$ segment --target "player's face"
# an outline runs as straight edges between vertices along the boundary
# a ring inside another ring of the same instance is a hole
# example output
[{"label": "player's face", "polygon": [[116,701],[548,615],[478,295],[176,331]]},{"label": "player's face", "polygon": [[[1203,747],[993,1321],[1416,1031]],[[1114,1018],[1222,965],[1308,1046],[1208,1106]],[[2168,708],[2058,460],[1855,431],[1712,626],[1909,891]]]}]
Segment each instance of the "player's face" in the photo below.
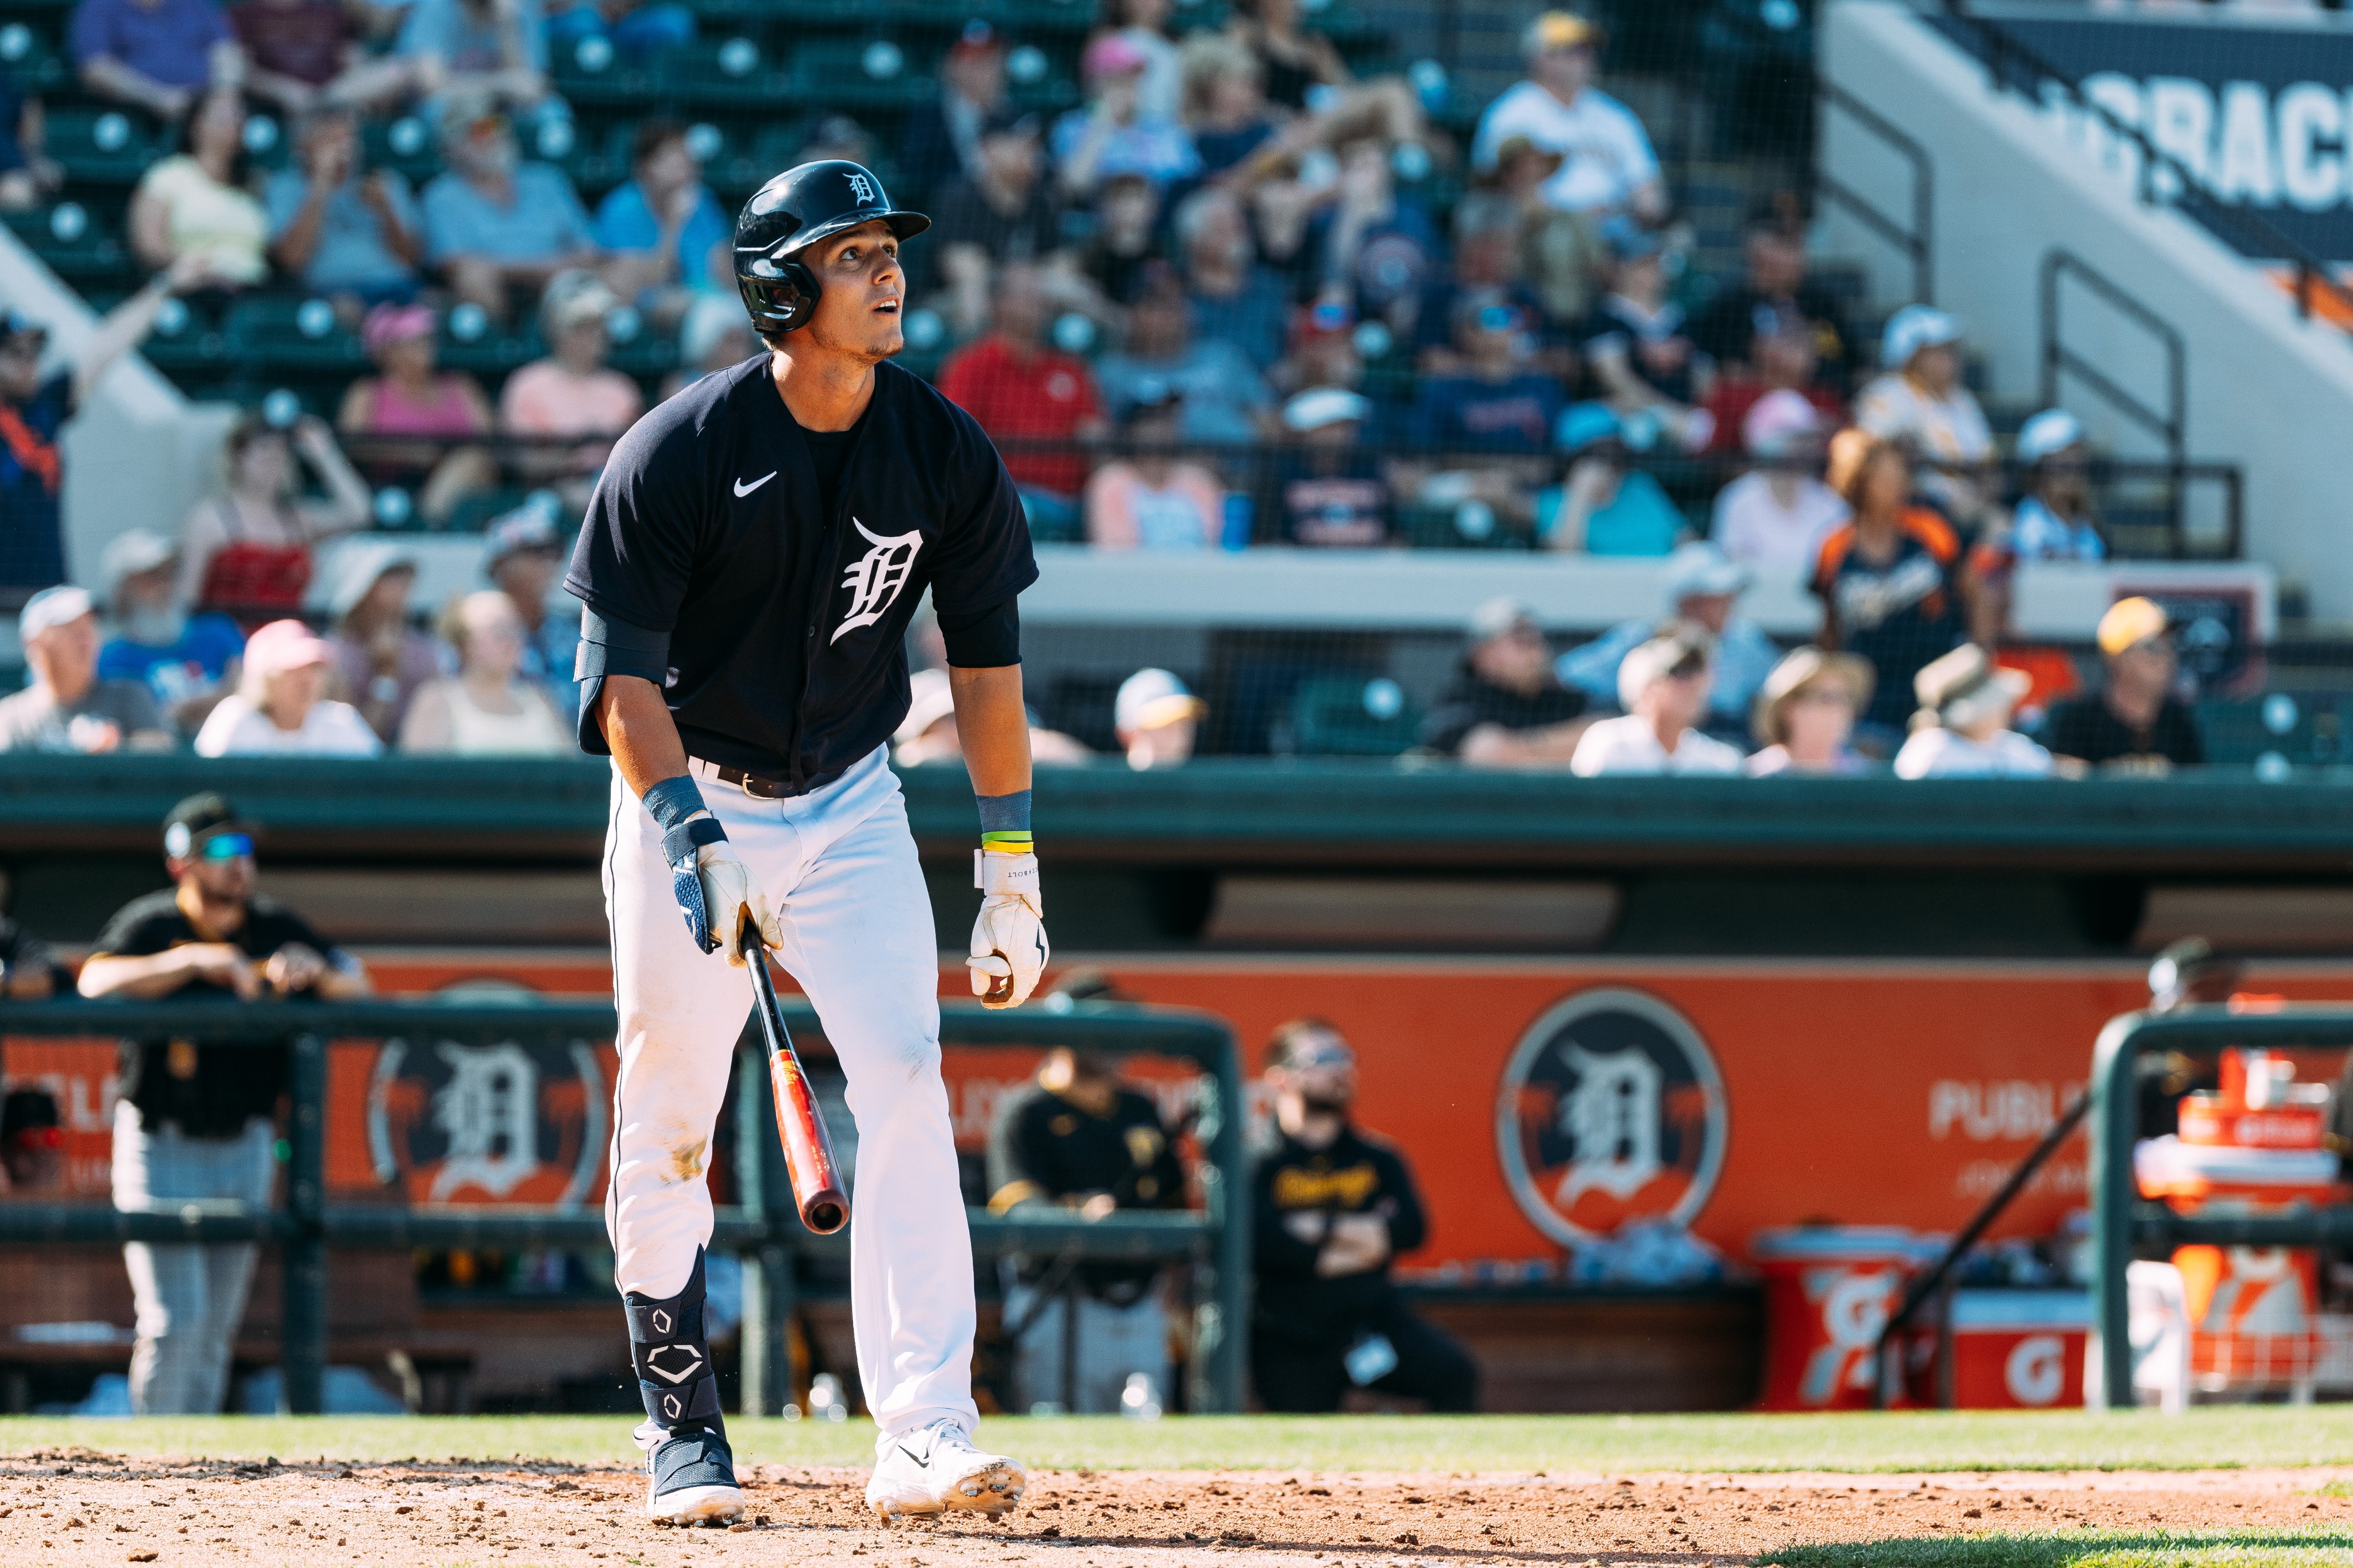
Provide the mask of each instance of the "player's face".
[{"label": "player's face", "polygon": [[820,301],[807,331],[818,347],[871,361],[894,355],[904,345],[901,321],[906,283],[899,258],[899,241],[880,220],[860,226],[811,248],[803,258],[820,282]]}]

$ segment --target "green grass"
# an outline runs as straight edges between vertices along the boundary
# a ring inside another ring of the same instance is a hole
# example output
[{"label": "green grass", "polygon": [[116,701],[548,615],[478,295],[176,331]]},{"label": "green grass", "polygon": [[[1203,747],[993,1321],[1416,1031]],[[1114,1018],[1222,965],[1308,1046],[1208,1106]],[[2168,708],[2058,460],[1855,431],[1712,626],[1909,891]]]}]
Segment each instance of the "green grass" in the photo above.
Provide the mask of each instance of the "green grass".
[{"label": "green grass", "polygon": [[1947,1539],[1915,1537],[1857,1543],[1788,1548],[1763,1553],[1757,1562],[1793,1568],[2353,1568],[2353,1536],[2337,1531],[2187,1531],[2159,1530],[1990,1534]]},{"label": "green grass", "polygon": [[[1887,1415],[1398,1417],[1174,1417],[1148,1425],[1113,1418],[988,1418],[981,1437],[1041,1468],[1607,1472],[1683,1470],[1906,1472],[2005,1469],[2166,1469],[2353,1464],[2353,1405],[2309,1408],[2215,1406],[2171,1419],[2143,1413],[1895,1413]],[[72,1446],[143,1457],[364,1460],[543,1458],[585,1463],[634,1463],[627,1416],[469,1417],[101,1418],[0,1417],[0,1455]],[[739,1420],[729,1425],[738,1458],[750,1464],[859,1465],[871,1458],[872,1428],[861,1420],[841,1425]]]}]

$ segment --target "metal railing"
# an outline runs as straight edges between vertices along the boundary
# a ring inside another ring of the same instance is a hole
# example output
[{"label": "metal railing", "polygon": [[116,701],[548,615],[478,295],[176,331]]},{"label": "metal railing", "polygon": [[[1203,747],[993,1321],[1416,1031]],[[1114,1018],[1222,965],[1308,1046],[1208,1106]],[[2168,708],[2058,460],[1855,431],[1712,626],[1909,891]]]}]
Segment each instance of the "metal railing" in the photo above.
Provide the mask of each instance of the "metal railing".
[{"label": "metal railing", "polygon": [[[2071,376],[2087,386],[2131,421],[2156,435],[2162,443],[2173,481],[2168,487],[2171,516],[2179,552],[2185,498],[2179,478],[2186,459],[2186,344],[2179,331],[2073,250],[2056,246],[2046,252],[2040,270],[2039,310],[2042,405],[2059,406],[2062,376]],[[2097,365],[2065,345],[2062,313],[2063,282],[2069,278],[2147,332],[2162,348],[2166,362],[2166,403],[2162,411],[2155,408]]]},{"label": "metal railing", "polygon": [[[1818,145],[1814,175],[1816,191],[1906,256],[1913,268],[1912,302],[1934,303],[1934,165],[1926,150],[1917,140],[1819,72],[1815,88],[1822,103],[1841,112],[1909,164],[1912,172],[1912,208],[1909,227],[1863,195],[1829,174]],[[1828,140],[1827,116],[1820,123],[1819,139]]]},{"label": "metal railing", "polygon": [[[328,1340],[326,1254],[331,1247],[601,1247],[608,1243],[600,1208],[512,1205],[406,1207],[330,1202],[325,1183],[328,1043],[334,1040],[405,1040],[564,1045],[614,1038],[617,1016],[609,1005],[477,1005],[374,1001],[340,1004],[54,1003],[0,1005],[0,1037],[184,1038],[207,1044],[290,1047],[290,1113],[284,1204],[263,1211],[227,1203],[164,1203],[132,1212],[97,1203],[0,1202],[0,1245],[271,1242],[285,1258],[281,1357],[287,1406],[297,1415],[319,1412]],[[1194,1130],[1208,1156],[1198,1174],[1206,1203],[1200,1211],[1115,1214],[1095,1221],[1053,1211],[1038,1217],[968,1211],[975,1255],[1052,1254],[1188,1263],[1195,1305],[1187,1403],[1195,1410],[1240,1410],[1247,1355],[1250,1219],[1240,1058],[1230,1029],[1208,1015],[1157,1008],[1085,1003],[1058,1013],[942,1007],[943,1048],[1070,1046],[1183,1059],[1201,1068],[1204,1091]],[[843,1244],[807,1234],[794,1211],[758,1049],[744,1049],[739,1076],[736,1187],[742,1202],[718,1209],[712,1246],[742,1254],[745,1263],[744,1413],[776,1415],[793,1395],[794,1263],[798,1254],[839,1255]],[[808,1038],[822,1036],[822,1024],[806,1002],[786,1001],[787,1023]]]},{"label": "metal railing", "polygon": [[2200,1005],[2156,1016],[2135,1012],[2112,1019],[2095,1044],[2090,1089],[2090,1184],[2094,1218],[2093,1301],[2103,1401],[2111,1408],[2134,1407],[2127,1269],[2139,1248],[2179,1246],[2312,1247],[2353,1245],[2353,1205],[2287,1207],[2263,1214],[2179,1214],[2164,1205],[2140,1199],[2133,1161],[2138,1132],[2137,1058],[2142,1051],[2353,1047],[2353,1008],[2298,1005],[2263,1012],[2240,1012],[2222,1005]]}]

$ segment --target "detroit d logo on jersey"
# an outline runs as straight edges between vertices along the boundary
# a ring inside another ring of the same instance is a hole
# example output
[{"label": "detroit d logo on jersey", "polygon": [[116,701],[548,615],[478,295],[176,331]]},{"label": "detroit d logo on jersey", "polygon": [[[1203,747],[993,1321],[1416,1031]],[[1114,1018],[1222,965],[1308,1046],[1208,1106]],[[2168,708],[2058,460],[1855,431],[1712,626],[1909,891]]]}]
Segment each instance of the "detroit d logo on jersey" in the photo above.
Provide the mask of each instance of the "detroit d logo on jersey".
[{"label": "detroit d logo on jersey", "polygon": [[1720,1173],[1728,1133],[1727,1108],[1719,1073],[1701,1037],[1687,1020],[1660,999],[1634,990],[1599,987],[1568,998],[1540,1017],[1519,1043],[1504,1073],[1496,1106],[1499,1153],[1513,1195],[1533,1224],[1552,1240],[1569,1246],[1607,1237],[1629,1223],[1648,1220],[1687,1226],[1704,1206]]},{"label": "detroit d logo on jersey", "polygon": [[919,530],[888,537],[875,534],[853,516],[851,521],[857,531],[872,546],[848,567],[841,585],[851,593],[851,601],[828,642],[836,642],[853,630],[879,622],[895,602],[909,580],[915,559],[924,542]]}]

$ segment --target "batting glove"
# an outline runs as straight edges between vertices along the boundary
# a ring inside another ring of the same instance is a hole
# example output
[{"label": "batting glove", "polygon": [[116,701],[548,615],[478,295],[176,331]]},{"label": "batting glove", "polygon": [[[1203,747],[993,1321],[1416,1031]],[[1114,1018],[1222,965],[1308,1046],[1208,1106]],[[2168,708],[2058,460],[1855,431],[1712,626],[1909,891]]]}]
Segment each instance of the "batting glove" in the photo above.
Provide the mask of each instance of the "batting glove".
[{"label": "batting glove", "polygon": [[692,938],[704,954],[723,950],[731,965],[744,966],[742,930],[747,918],[771,950],[782,945],[781,925],[746,866],[733,849],[715,818],[701,815],[665,834],[665,854],[672,869],[674,892]]},{"label": "batting glove", "polygon": [[1042,905],[1038,862],[1034,853],[1010,854],[976,850],[975,883],[986,895],[971,937],[969,964],[974,993],[990,1008],[1018,1007],[1032,994],[1051,952],[1042,923]]}]

